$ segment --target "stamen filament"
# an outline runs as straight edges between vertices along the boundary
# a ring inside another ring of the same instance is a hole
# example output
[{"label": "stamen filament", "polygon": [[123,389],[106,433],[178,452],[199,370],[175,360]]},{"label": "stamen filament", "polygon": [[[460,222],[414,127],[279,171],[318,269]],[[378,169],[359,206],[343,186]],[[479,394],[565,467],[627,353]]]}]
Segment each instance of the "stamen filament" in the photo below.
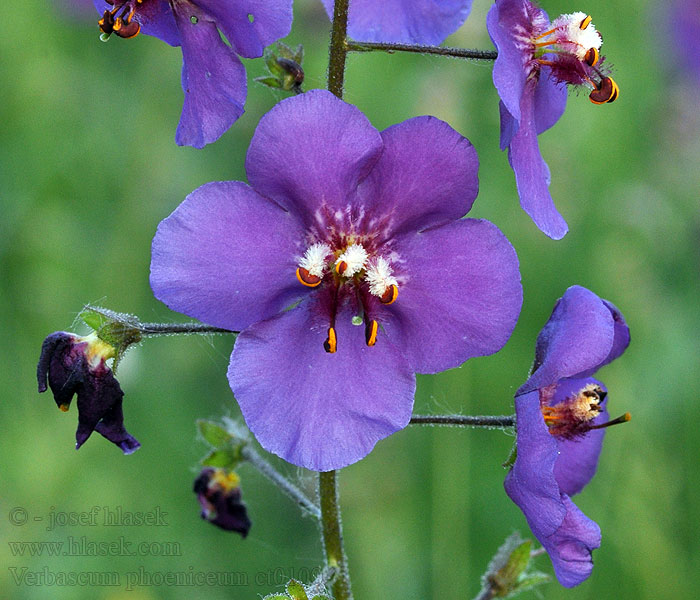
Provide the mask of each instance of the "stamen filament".
[{"label": "stamen filament", "polygon": [[622,415],[614,419],[602,424],[591,426],[590,429],[600,429],[605,428],[610,426],[627,422],[631,421],[631,413],[627,412]]},{"label": "stamen filament", "polygon": [[555,32],[557,30],[554,28],[551,29],[541,34],[534,39],[537,40],[547,36]]}]

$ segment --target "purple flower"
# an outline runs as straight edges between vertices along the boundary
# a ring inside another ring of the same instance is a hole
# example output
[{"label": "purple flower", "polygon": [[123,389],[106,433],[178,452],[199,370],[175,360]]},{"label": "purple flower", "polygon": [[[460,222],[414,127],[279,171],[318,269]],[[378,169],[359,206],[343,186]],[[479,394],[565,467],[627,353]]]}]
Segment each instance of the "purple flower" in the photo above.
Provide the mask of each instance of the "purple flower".
[{"label": "purple flower", "polygon": [[508,148],[508,159],[514,171],[521,205],[540,230],[553,239],[561,239],[568,230],[566,223],[555,207],[549,191],[550,172],[539,151],[537,136],[555,124],[566,108],[566,84],[591,87],[590,99],[597,104],[615,101],[619,91],[617,85],[608,75],[599,52],[602,38],[591,22],[590,16],[580,12],[560,16],[550,23],[546,13],[529,0],[496,0],[487,16],[487,29],[498,51],[493,73],[493,80],[500,97],[501,134],[500,141],[501,150]]},{"label": "purple flower", "polygon": [[264,448],[295,464],[319,471],[341,468],[364,457],[379,440],[406,426],[411,416],[416,372],[433,373],[459,365],[470,357],[495,353],[507,341],[520,312],[522,293],[516,253],[501,232],[488,221],[459,218],[469,211],[478,191],[478,160],[473,146],[445,123],[431,117],[413,118],[379,133],[358,109],[319,89],[282,101],[261,119],[247,154],[246,168],[251,187],[241,182],[213,182],[194,191],[159,227],[152,246],[151,283],[155,295],[170,307],[214,325],[239,331],[227,375],[248,426]]},{"label": "purple flower", "polygon": [[[429,45],[440,44],[463,24],[470,12],[472,0],[352,0],[349,7],[348,24],[348,35],[358,41],[403,43]],[[329,17],[333,18],[334,0],[322,0]]]},{"label": "purple flower", "polygon": [[601,367],[621,355],[629,344],[629,330],[620,312],[610,303],[582,287],[573,286],[558,301],[549,320],[538,336],[533,373],[515,395],[517,426],[517,458],[505,481],[506,492],[522,510],[533,532],[550,556],[559,582],[566,587],[578,585],[590,575],[593,566],[591,551],[600,546],[600,528],[575,506],[569,497],[581,491],[595,473],[606,426],[629,420],[629,414],[609,422],[606,407],[607,390],[604,385],[591,376]]},{"label": "purple flower", "polygon": [[[245,69],[237,55],[252,59],[261,56],[266,46],[289,33],[292,20],[292,0],[93,0],[102,17],[99,22],[103,35],[115,34],[125,38],[135,37],[140,31],[159,38],[172,46],[181,46],[183,55],[182,86],[185,96],[183,110],[176,134],[176,143],[200,148],[218,139],[243,113],[247,90]],[[225,35],[231,46],[222,41],[219,30]]]},{"label": "purple flower", "polygon": [[224,530],[239,532],[244,539],[250,530],[251,522],[248,517],[245,504],[241,501],[240,478],[232,471],[228,472],[219,468],[204,468],[194,483],[193,490],[196,494],[202,508],[201,517]]},{"label": "purple flower", "polygon": [[675,0],[664,6],[663,10],[668,11],[670,23],[668,37],[673,43],[676,57],[685,72],[690,74],[695,79],[696,83],[700,83],[700,0]]},{"label": "purple flower", "polygon": [[96,334],[84,337],[65,332],[57,332],[50,335],[44,340],[37,369],[38,389],[40,393],[47,390],[47,380],[59,408],[66,413],[69,409],[73,396],[77,393],[78,417],[78,428],[76,432],[76,450],[96,431],[115,444],[126,454],[131,454],[140,447],[140,443],[124,429],[122,408],[123,392],[105,360],[114,357],[114,348],[100,340]]}]

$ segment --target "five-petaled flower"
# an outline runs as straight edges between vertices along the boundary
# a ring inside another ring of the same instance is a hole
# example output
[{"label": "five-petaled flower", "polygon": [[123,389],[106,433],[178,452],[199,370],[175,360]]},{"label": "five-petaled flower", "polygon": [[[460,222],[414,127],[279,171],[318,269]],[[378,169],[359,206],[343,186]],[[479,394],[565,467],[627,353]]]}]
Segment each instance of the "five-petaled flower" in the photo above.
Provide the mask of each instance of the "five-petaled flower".
[{"label": "five-petaled flower", "polygon": [[106,360],[115,357],[115,349],[98,338],[95,333],[82,337],[66,332],[55,332],[44,340],[37,369],[38,387],[39,392],[46,391],[48,382],[57,405],[64,412],[68,411],[73,397],[77,393],[78,425],[76,433],[76,450],[88,439],[92,432],[96,431],[115,444],[126,454],[131,454],[140,447],[140,443],[124,429],[122,408],[123,392]]},{"label": "five-petaled flower", "polygon": [[590,575],[593,565],[591,551],[600,546],[600,530],[597,524],[585,516],[569,498],[583,489],[595,473],[606,426],[629,420],[629,413],[610,421],[606,409],[607,389],[592,376],[597,370],[622,354],[630,342],[629,330],[620,312],[609,302],[582,287],[573,286],[558,301],[549,320],[538,336],[532,375],[516,393],[515,400],[517,423],[517,458],[505,481],[506,492],[524,513],[530,527],[551,558],[558,581],[566,587],[576,586]]},{"label": "five-petaled flower", "polygon": [[591,87],[590,100],[597,104],[612,102],[617,98],[619,90],[603,64],[605,59],[599,54],[602,38],[591,22],[591,17],[581,12],[562,15],[550,23],[546,13],[529,0],[496,0],[487,16],[487,29],[499,52],[492,72],[494,83],[500,97],[501,132],[500,145],[502,150],[508,147],[508,158],[514,172],[521,205],[540,230],[553,239],[561,239],[568,230],[566,223],[555,207],[549,191],[550,172],[540,153],[537,136],[555,124],[565,109],[567,92],[566,84]]},{"label": "five-petaled flower", "polygon": [[241,501],[240,479],[236,473],[218,468],[207,467],[202,470],[200,474],[194,482],[193,488],[201,507],[201,517],[222,529],[239,533],[245,538],[250,530],[251,522],[247,514],[246,505]]},{"label": "five-petaled flower", "polygon": [[[355,40],[373,42],[387,42],[428,45],[440,44],[463,24],[470,12],[472,0],[352,0],[349,7],[348,22],[348,35]],[[329,17],[333,19],[334,0],[322,0]]]},{"label": "five-petaled flower", "polygon": [[282,101],[261,119],[247,154],[246,167],[250,187],[242,182],[214,182],[195,190],[159,227],[153,242],[151,284],[156,296],[174,309],[217,326],[239,331],[227,375],[248,426],[264,448],[295,464],[319,471],[340,468],[364,457],[379,440],[406,426],[412,411],[416,373],[433,373],[460,365],[468,358],[497,352],[509,338],[518,316],[523,296],[516,254],[504,235],[488,221],[460,218],[469,211],[478,191],[478,160],[473,146],[447,124],[433,117],[413,118],[379,133],[359,110],[321,89]]},{"label": "five-petaled flower", "polygon": [[[124,38],[131,38],[142,32],[157,37],[172,46],[181,46],[183,55],[182,86],[185,96],[183,110],[176,134],[176,142],[180,145],[188,145],[200,148],[218,139],[243,113],[247,90],[245,68],[237,55],[249,58],[261,57],[265,47],[289,33],[292,20],[292,0],[93,0],[101,16],[99,24],[104,36],[115,34]],[[227,38],[230,46],[223,41],[219,31]]]}]

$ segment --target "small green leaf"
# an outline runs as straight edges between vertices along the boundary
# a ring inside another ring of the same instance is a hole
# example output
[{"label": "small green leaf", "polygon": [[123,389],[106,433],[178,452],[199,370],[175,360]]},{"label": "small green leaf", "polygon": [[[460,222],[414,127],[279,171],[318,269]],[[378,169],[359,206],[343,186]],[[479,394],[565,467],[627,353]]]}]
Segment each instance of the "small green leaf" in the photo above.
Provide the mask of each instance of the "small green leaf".
[{"label": "small green leaf", "polygon": [[214,448],[223,448],[234,438],[224,427],[213,422],[202,419],[197,421],[197,425],[199,432],[206,441]]},{"label": "small green leaf", "polygon": [[325,595],[315,595],[317,596],[313,596],[312,600],[332,600],[329,596]]},{"label": "small green leaf", "polygon": [[309,600],[305,590],[303,585],[297,581],[292,579],[287,585],[287,592],[293,600]]},{"label": "small green leaf", "polygon": [[262,599],[264,600],[290,600],[289,596],[282,594],[272,594],[270,595],[266,596]]}]

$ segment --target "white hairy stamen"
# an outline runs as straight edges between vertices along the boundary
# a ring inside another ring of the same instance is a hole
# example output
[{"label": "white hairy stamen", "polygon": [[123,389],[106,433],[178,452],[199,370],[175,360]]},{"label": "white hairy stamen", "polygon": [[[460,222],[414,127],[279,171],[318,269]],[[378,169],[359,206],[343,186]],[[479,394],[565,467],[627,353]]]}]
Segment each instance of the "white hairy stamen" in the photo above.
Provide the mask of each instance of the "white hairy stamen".
[{"label": "white hairy stamen", "polygon": [[392,276],[393,271],[388,261],[382,257],[378,257],[374,262],[367,267],[365,279],[369,285],[369,289],[370,293],[381,298],[391,285],[397,285],[397,280]]},{"label": "white hairy stamen", "polygon": [[300,261],[299,266],[307,270],[309,274],[318,277],[322,278],[327,262],[327,258],[332,252],[329,246],[324,243],[315,243],[306,250],[304,257]]},{"label": "white hairy stamen", "polygon": [[577,45],[576,54],[579,59],[583,60],[587,51],[591,48],[600,49],[602,42],[602,38],[591,22],[585,29],[581,29],[580,24],[587,17],[586,13],[580,12],[575,13],[562,15],[553,20],[552,27],[556,29],[556,37],[562,42],[566,41]]},{"label": "white hairy stamen", "polygon": [[336,261],[336,266],[341,262],[346,262],[347,267],[342,274],[346,277],[351,277],[362,270],[364,267],[368,257],[366,250],[359,244],[352,244],[340,255]]}]

